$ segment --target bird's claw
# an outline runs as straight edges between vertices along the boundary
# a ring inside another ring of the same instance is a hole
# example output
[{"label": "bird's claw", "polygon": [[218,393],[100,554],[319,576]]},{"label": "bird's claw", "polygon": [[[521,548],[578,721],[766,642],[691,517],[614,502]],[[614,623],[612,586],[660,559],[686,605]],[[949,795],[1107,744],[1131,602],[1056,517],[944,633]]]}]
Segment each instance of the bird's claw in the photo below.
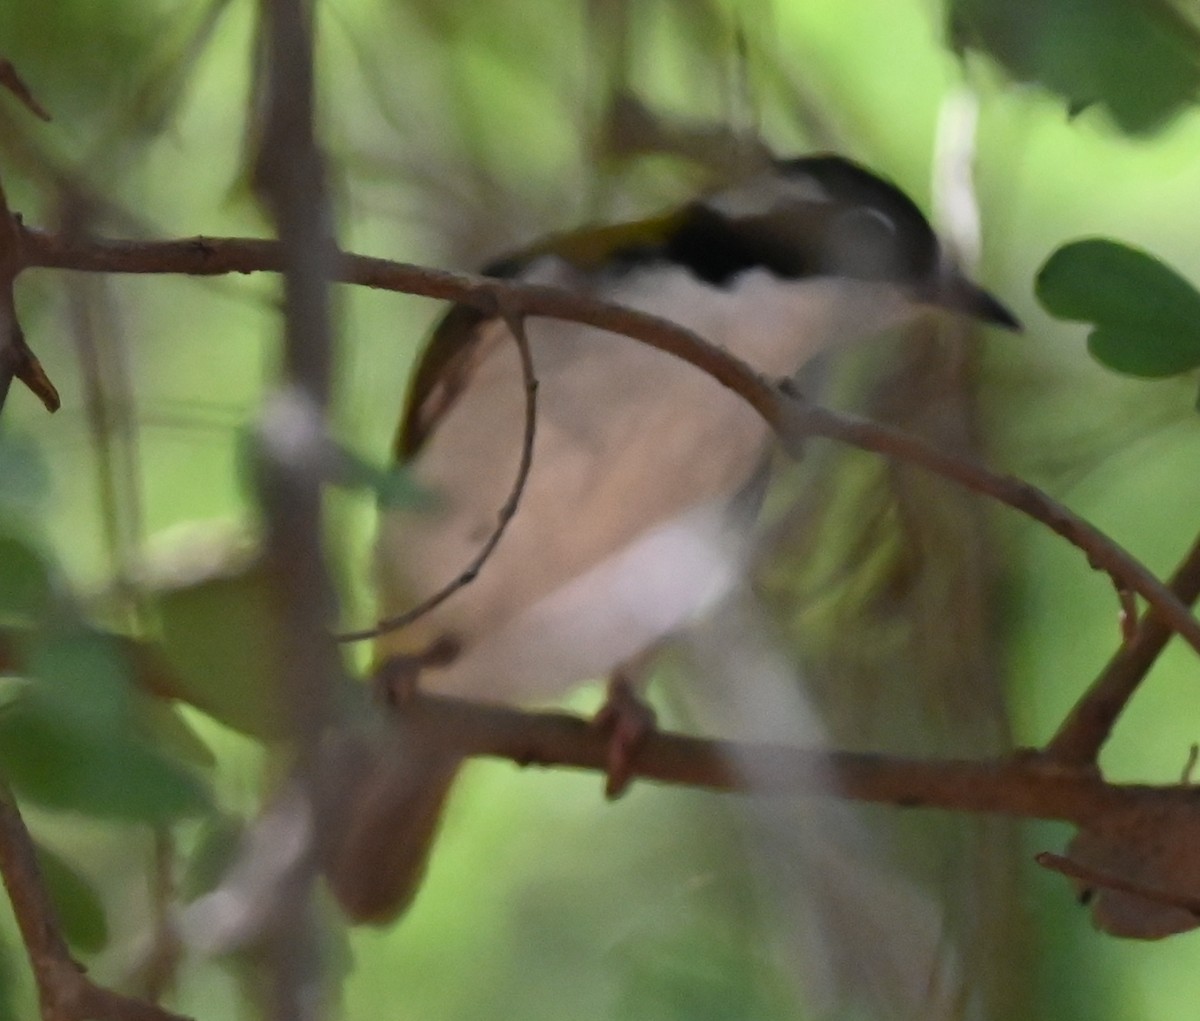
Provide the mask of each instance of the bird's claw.
[{"label": "bird's claw", "polygon": [[619,797],[629,785],[633,777],[633,763],[639,750],[657,726],[656,715],[651,707],[639,697],[631,683],[622,676],[610,680],[606,700],[593,720],[593,726],[608,733],[605,794],[610,800]]}]

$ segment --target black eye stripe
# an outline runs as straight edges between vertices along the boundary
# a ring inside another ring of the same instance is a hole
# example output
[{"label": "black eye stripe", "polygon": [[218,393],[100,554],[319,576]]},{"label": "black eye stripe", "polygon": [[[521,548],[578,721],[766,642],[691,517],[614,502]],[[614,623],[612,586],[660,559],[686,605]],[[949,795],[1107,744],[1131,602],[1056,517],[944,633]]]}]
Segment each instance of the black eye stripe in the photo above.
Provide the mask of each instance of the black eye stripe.
[{"label": "black eye stripe", "polygon": [[699,279],[723,287],[741,272],[759,268],[785,279],[828,276],[916,283],[935,275],[939,259],[937,239],[918,207],[897,187],[839,156],[817,156],[777,162],[774,173],[791,182],[769,189],[769,202],[755,204],[752,181],[735,187],[731,192],[694,203],[660,221],[661,230],[636,231],[636,240],[608,247],[600,264],[593,253],[581,262],[576,253],[553,244],[493,263],[485,271],[492,275],[516,275],[539,254],[555,254],[585,270],[620,274],[647,265],[669,262],[689,270]]},{"label": "black eye stripe", "polygon": [[725,287],[739,273],[759,267],[785,279],[830,276],[917,283],[935,274],[939,259],[937,238],[920,210],[900,189],[841,157],[819,156],[778,163],[775,171],[796,181],[790,200],[786,188],[775,189],[769,207],[760,212],[735,191],[732,201],[723,202],[721,195],[688,206],[661,242],[620,247],[611,252],[609,271],[622,273],[643,265],[669,261],[692,271],[698,279]]}]

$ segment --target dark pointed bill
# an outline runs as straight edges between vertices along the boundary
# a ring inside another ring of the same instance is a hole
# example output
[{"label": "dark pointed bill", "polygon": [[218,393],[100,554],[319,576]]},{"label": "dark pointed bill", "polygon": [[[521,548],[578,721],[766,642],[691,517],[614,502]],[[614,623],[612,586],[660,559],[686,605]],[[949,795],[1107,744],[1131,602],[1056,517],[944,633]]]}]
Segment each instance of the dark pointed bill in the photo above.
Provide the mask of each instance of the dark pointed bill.
[{"label": "dark pointed bill", "polygon": [[937,307],[1015,332],[1020,332],[1023,328],[1021,323],[1011,311],[987,291],[955,272],[942,277],[922,298]]}]

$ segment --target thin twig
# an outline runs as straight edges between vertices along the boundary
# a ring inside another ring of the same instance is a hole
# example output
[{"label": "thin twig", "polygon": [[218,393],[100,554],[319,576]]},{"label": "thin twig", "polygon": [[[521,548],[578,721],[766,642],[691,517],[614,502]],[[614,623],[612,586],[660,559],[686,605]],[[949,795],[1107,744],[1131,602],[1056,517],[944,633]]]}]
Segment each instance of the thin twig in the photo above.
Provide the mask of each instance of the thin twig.
[{"label": "thin twig", "polygon": [[36,978],[40,997],[44,1003],[53,993],[47,988],[46,975],[50,962],[70,961],[70,955],[62,934],[57,914],[50,899],[36,855],[35,848],[11,791],[4,785],[0,790],[0,872],[28,955]]},{"label": "thin twig", "polygon": [[[1045,748],[1045,755],[1065,764],[1083,765],[1095,763],[1117,720],[1174,633],[1156,604],[1142,616],[1132,639],[1122,644],[1103,670],[1074,706]],[[1200,536],[1170,578],[1169,588],[1183,605],[1191,605],[1200,597]]]},{"label": "thin twig", "polygon": [[[814,406],[759,374],[749,365],[691,331],[665,319],[555,288],[429,269],[382,259],[341,253],[332,276],[341,282],[458,302],[491,313],[501,292],[511,315],[540,316],[571,321],[627,336],[688,361],[749,402],[794,453],[805,437],[822,436],[913,463],[1035,518],[1083,551],[1092,565],[1108,574],[1117,588],[1135,592],[1160,611],[1164,620],[1200,654],[1200,623],[1154,574],[1115,541],[1038,488],[1014,477],[998,474],[966,458],[938,450],[917,437],[857,417]],[[27,265],[105,272],[216,274],[281,270],[285,254],[276,242],[233,238],[198,238],[161,242],[94,240],[85,242],[26,229],[23,234]]]},{"label": "thin twig", "polygon": [[144,952],[124,984],[149,1002],[158,1003],[176,989],[182,958],[182,947],[176,927],[175,907],[179,899],[175,881],[176,849],[174,837],[169,828],[161,825],[153,829],[153,859],[150,877],[150,896],[152,916],[148,942]]},{"label": "thin twig", "polygon": [[34,845],[11,791],[0,781],[0,872],[34,976],[43,1021],[185,1021],[182,1017],[150,1003],[121,995],[96,985],[87,978],[81,966],[71,957],[39,866]]},{"label": "thin twig", "polygon": [[525,397],[523,434],[519,466],[510,492],[498,513],[496,527],[471,561],[459,575],[433,595],[401,614],[384,618],[373,627],[339,634],[338,642],[347,643],[372,639],[407,626],[430,612],[472,581],[492,554],[517,511],[532,465],[536,433],[538,384],[529,343],[522,316],[502,314],[519,352]]}]

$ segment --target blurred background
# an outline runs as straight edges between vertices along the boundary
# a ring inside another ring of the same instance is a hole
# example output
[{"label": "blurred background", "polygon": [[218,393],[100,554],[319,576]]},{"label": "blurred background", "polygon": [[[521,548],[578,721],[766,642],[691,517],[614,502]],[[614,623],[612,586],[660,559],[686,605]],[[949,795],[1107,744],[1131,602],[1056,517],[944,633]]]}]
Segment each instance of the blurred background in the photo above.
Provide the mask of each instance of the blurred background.
[{"label": "blurred background", "polygon": [[[880,0],[686,0],[476,3],[425,0],[325,0],[317,5],[320,124],[344,249],[465,270],[549,231],[656,211],[722,179],[746,148],[763,142],[780,154],[836,149],[892,178],[932,215],[980,277],[1026,324],[1022,336],[958,337],[944,324],[885,339],[823,368],[830,400],[900,424],[1037,482],[1166,574],[1192,542],[1197,501],[1195,379],[1146,382],[1115,375],[1088,358],[1083,328],[1049,319],[1032,295],[1036,269],[1064,241],[1104,234],[1149,250],[1200,282],[1192,209],[1200,189],[1197,15],[1190,3]],[[400,927],[329,935],[338,1017],[795,1018],[796,992],[762,931],[725,801],[714,794],[637,786],[615,806],[603,802],[599,777],[476,762],[455,799],[424,892]],[[13,389],[0,428],[0,614],[17,626],[68,601],[81,618],[120,633],[159,633],[174,620],[208,638],[230,626],[228,603],[155,605],[132,582],[209,574],[255,511],[242,468],[245,430],[272,380],[279,347],[278,282],[271,278],[106,277],[38,270],[21,277],[17,297],[25,333],[64,398],[53,418],[23,389]],[[773,492],[760,588],[839,745],[927,755],[985,756],[1044,742],[1119,642],[1116,599],[1077,551],[1040,528],[909,471],[817,443]],[[65,0],[0,6],[0,48],[55,119],[44,125],[0,95],[0,170],[10,203],[31,225],[136,237],[264,234],[269,228],[247,179],[260,128],[255,4],[225,0]],[[199,1018],[253,1016],[248,962],[152,952],[168,902],[209,887],[241,821],[253,815],[265,785],[263,746],[227,713],[130,709],[112,649],[91,639],[36,643],[32,656],[85,707],[77,746],[20,708],[22,671],[0,657],[0,758],[41,844],[58,859],[56,890],[93,976],[129,989],[170,988],[169,1004]],[[1182,1018],[1200,996],[1197,935],[1139,945],[1097,933],[1066,883],[1037,869],[1031,855],[1066,843],[1066,827],[863,811],[890,862],[947,914],[946,939],[966,978],[962,1017]],[[367,463],[386,465],[410,366],[441,307],[422,298],[338,288],[335,433]],[[1175,783],[1199,734],[1191,653],[1175,647],[1157,665],[1102,758],[1111,779]],[[371,493],[331,491],[327,543],[348,627],[370,621]],[[31,988],[6,906],[0,909],[0,1018],[30,1016]],[[254,702],[253,682],[232,660],[208,664],[239,698]],[[134,713],[143,759],[101,736]],[[651,687],[669,722],[678,722],[667,675]],[[590,712],[600,695],[586,690],[571,707]],[[952,183],[961,168],[974,167],[972,190]]]}]

